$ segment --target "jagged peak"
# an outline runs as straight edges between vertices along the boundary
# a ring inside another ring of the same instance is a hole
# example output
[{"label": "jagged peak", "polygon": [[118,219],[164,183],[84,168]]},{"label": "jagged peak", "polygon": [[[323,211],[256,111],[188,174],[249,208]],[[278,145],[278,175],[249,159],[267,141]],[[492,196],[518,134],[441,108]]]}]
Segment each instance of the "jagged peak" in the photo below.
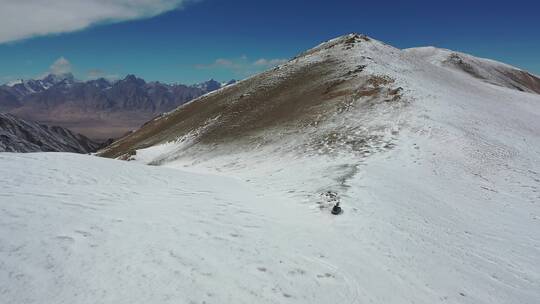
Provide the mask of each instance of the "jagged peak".
[{"label": "jagged peak", "polygon": [[122,79],[117,82],[120,83],[136,83],[142,85],[146,84],[146,82],[144,79],[140,78],[133,74],[128,74]]},{"label": "jagged peak", "polygon": [[74,75],[71,73],[67,73],[57,74],[51,73],[47,75],[46,75],[39,80],[55,83],[65,81],[63,80],[73,81],[75,80]]},{"label": "jagged peak", "polygon": [[19,84],[23,84],[24,82],[24,80],[22,79],[15,79],[17,80],[9,81],[7,84],[6,82],[6,86],[12,87]]}]

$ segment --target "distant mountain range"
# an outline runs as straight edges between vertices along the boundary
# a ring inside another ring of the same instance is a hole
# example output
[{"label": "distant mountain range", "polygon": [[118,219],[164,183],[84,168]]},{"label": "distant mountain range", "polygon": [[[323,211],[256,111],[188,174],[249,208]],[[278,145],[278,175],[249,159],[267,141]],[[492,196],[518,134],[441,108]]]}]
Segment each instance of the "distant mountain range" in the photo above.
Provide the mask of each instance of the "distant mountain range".
[{"label": "distant mountain range", "polygon": [[160,114],[171,110],[195,98],[235,82],[234,79],[224,84],[213,80],[194,85],[172,84],[166,84],[158,82],[148,82],[133,75],[129,75],[119,81],[110,81],[103,78],[87,81],[77,81],[72,74],[55,75],[51,74],[41,79],[20,80],[0,86],[0,112],[10,113],[22,118],[46,124],[62,126],[97,140],[102,140],[119,137],[130,131],[135,129],[148,120]]},{"label": "distant mountain range", "polygon": [[0,113],[0,152],[65,152],[86,153],[95,151],[103,146],[93,141],[82,135],[76,134],[65,128],[53,126],[44,125],[20,119],[10,114],[4,114]]}]

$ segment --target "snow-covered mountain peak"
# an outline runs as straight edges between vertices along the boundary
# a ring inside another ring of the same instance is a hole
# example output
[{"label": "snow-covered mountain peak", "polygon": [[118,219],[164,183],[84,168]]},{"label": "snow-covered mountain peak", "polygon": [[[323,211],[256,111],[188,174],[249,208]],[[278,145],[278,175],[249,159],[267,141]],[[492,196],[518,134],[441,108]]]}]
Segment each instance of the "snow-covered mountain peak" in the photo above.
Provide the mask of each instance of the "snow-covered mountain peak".
[{"label": "snow-covered mountain peak", "polygon": [[54,84],[66,81],[69,82],[74,82],[75,80],[74,76],[72,73],[68,73],[58,74],[51,73],[46,75],[41,78],[41,80],[45,82]]},{"label": "snow-covered mountain peak", "polygon": [[225,82],[218,82],[212,78],[207,81],[206,81],[192,85],[192,87],[200,89],[207,92],[212,92],[233,84],[236,83],[236,80],[232,80]]},{"label": "snow-covered mountain peak", "polygon": [[351,34],[344,35],[324,42],[302,53],[295,58],[307,57],[318,54],[333,54],[339,56],[343,56],[343,54],[357,52],[364,50],[367,51],[374,48],[386,49],[390,50],[391,49],[398,50],[379,41],[362,34],[351,33]]},{"label": "snow-covered mountain peak", "polygon": [[194,85],[194,87],[202,89],[206,91],[213,91],[218,89],[221,88],[222,84],[219,82],[213,79],[210,79],[210,80]]},{"label": "snow-covered mountain peak", "polygon": [[61,85],[65,87],[69,87],[76,83],[77,81],[71,73],[67,73],[63,74],[47,74],[40,78],[36,79],[31,79],[25,80],[21,79],[10,83],[6,85],[8,87],[20,98],[28,95],[45,91],[53,87]]},{"label": "snow-covered mountain peak", "polygon": [[18,79],[16,80],[11,81],[5,84],[7,85],[5,86],[12,87],[16,85],[21,84],[25,81],[22,79]]}]

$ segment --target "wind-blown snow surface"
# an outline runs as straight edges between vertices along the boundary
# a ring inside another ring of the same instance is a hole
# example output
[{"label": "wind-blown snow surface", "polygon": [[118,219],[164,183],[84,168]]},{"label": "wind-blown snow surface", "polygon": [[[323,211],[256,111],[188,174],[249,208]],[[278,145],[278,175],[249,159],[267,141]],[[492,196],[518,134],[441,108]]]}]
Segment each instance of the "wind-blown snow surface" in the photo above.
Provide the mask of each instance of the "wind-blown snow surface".
[{"label": "wind-blown snow surface", "polygon": [[[483,176],[458,173],[444,185],[428,180],[446,174],[410,161],[408,153],[401,159],[391,160],[385,157],[376,160],[355,178],[344,214],[339,217],[309,209],[285,196],[255,188],[240,180],[221,176],[187,173],[177,170],[98,158],[90,156],[58,153],[16,154],[2,153],[0,157],[0,291],[3,303],[411,303],[536,303],[540,297],[539,238],[538,173],[511,169],[502,181]],[[456,168],[451,165],[446,168],[450,174]],[[409,153],[419,155],[419,151],[411,149]]]},{"label": "wind-blown snow surface", "polygon": [[360,292],[352,274],[338,268],[332,258],[337,258],[343,248],[332,246],[335,238],[340,238],[334,218],[328,217],[315,221],[298,205],[268,193],[255,192],[242,182],[229,178],[186,173],[177,170],[138,165],[124,162],[70,154],[13,154],[1,153],[0,158],[0,291],[2,303],[273,303],[295,301],[328,303],[337,300],[351,300],[358,297]]}]

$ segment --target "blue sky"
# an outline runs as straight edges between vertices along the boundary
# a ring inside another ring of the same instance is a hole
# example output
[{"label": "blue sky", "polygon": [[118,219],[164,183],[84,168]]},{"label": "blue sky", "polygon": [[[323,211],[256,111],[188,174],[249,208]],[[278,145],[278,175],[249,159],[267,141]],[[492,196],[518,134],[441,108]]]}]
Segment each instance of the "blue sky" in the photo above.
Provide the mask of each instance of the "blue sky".
[{"label": "blue sky", "polygon": [[[113,78],[134,74],[148,80],[157,80],[165,82],[193,83],[212,78],[219,80],[239,79],[263,70],[321,42],[351,32],[360,32],[400,48],[430,45],[452,49],[505,62],[540,75],[540,5],[532,1],[487,1],[483,3],[471,1],[344,1],[302,1],[202,0],[185,2],[180,0],[110,0],[106,6],[104,0],[84,0],[85,7],[64,8],[65,0],[51,0],[53,9],[46,11],[42,7],[22,7],[17,0],[5,0],[8,4],[1,3],[5,16],[0,12],[0,71],[0,83],[19,78],[34,78],[50,71],[72,71],[78,79],[87,79],[102,76]],[[115,2],[121,3],[115,7],[108,4]],[[61,19],[72,15],[76,18]],[[96,6],[87,6],[95,1]]]}]

